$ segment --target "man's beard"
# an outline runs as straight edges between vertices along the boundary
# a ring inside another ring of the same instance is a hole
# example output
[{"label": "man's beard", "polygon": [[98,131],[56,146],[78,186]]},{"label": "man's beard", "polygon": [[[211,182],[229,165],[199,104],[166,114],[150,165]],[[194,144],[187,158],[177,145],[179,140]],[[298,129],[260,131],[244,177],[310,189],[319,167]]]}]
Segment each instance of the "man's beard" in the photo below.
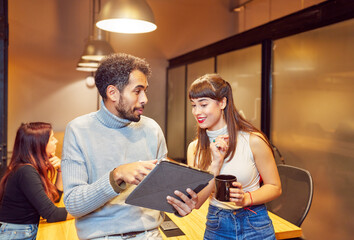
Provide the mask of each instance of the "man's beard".
[{"label": "man's beard", "polygon": [[[121,97],[117,106],[116,104],[116,109],[119,115],[119,117],[125,119],[136,122],[140,121],[140,115],[135,115],[134,113],[136,109],[135,107],[133,110],[131,110],[129,109],[122,98]],[[140,107],[143,108],[144,108],[144,106]]]}]

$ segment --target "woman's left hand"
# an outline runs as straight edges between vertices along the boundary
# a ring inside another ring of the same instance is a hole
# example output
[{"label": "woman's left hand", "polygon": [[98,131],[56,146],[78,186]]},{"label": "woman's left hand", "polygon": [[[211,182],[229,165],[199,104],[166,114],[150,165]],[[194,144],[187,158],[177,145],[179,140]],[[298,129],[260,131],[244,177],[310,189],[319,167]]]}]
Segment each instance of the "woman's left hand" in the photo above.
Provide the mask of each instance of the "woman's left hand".
[{"label": "woman's left hand", "polygon": [[216,176],[219,172],[224,161],[224,159],[228,150],[229,144],[229,139],[228,135],[219,135],[214,141],[210,143],[210,147],[212,158],[212,162],[210,167],[210,171]]},{"label": "woman's left hand", "polygon": [[60,169],[61,165],[61,159],[59,157],[55,156],[52,157],[51,158],[50,156],[49,161],[55,169]]},{"label": "woman's left hand", "polygon": [[238,182],[234,182],[232,183],[233,187],[230,188],[230,202],[233,202],[237,205],[235,206],[239,206],[243,207],[244,206],[245,194],[245,193],[242,188],[242,184]]},{"label": "woman's left hand", "polygon": [[213,155],[218,155],[216,154],[223,156],[221,157],[225,157],[226,154],[229,146],[229,136],[227,135],[220,135],[214,139],[213,142],[210,143],[210,147]]}]

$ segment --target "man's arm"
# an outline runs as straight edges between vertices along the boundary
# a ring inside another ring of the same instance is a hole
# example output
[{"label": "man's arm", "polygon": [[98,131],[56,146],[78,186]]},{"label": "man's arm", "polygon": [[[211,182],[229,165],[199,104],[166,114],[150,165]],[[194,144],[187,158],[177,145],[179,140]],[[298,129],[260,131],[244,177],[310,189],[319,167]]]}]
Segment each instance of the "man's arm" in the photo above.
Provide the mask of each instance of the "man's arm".
[{"label": "man's arm", "polygon": [[105,204],[109,200],[118,195],[111,186],[109,178],[109,171],[95,182],[90,184],[88,182],[88,170],[85,162],[84,157],[78,144],[73,130],[69,124],[66,130],[63,147],[63,157],[61,166],[62,170],[64,191],[64,203],[69,213],[76,217],[81,217],[97,209]]}]

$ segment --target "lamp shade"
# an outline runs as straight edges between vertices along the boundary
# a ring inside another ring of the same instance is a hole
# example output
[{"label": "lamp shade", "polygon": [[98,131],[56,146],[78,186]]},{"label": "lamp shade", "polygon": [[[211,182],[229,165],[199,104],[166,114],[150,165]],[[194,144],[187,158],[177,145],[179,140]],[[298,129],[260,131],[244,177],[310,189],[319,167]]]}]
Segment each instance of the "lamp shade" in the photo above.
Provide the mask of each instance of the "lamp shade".
[{"label": "lamp shade", "polygon": [[88,60],[100,61],[101,60],[106,56],[114,52],[113,48],[111,46],[107,41],[99,39],[93,39],[91,38],[87,43],[84,49],[84,51],[82,55],[82,58]]},{"label": "lamp shade", "polygon": [[98,61],[86,60],[81,58],[77,65],[76,70],[80,71],[89,72],[95,72],[97,69],[99,65],[99,63]]},{"label": "lamp shade", "polygon": [[100,63],[97,61],[82,59],[81,58],[77,65],[83,67],[89,67],[98,68],[98,67]]},{"label": "lamp shade", "polygon": [[87,67],[77,66],[76,69],[77,71],[92,72],[96,72],[97,68],[91,67]]},{"label": "lamp shade", "polygon": [[96,26],[101,29],[112,32],[125,33],[142,33],[154,31],[157,27],[155,24],[154,16],[152,11],[150,7],[145,0],[109,0],[103,7],[100,12],[97,20]]}]

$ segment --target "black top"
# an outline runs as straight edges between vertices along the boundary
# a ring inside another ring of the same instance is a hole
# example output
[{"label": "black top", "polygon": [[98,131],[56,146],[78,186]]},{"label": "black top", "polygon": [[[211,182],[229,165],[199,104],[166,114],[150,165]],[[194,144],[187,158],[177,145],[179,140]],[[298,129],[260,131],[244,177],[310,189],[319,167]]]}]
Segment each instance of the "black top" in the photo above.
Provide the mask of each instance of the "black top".
[{"label": "black top", "polygon": [[38,172],[37,172],[35,168],[29,165],[24,165],[15,172],[10,174],[7,181],[1,205],[0,206],[0,221],[8,223],[23,224],[38,224],[41,216],[49,222],[57,222],[66,220],[67,212],[65,208],[60,208],[56,207],[46,194]]}]

